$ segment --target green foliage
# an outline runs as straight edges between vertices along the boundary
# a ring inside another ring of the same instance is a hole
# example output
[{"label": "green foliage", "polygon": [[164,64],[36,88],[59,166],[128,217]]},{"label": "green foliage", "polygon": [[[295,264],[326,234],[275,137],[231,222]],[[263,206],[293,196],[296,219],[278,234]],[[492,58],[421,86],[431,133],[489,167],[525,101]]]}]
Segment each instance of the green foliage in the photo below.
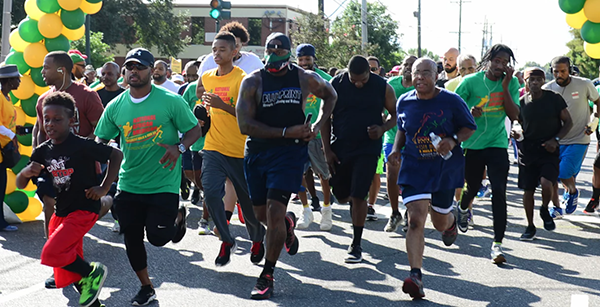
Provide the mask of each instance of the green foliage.
[{"label": "green foliage", "polygon": [[582,77],[593,79],[598,78],[598,68],[600,64],[600,60],[590,58],[585,52],[583,48],[583,44],[584,42],[580,34],[580,30],[575,29],[571,29],[570,32],[574,38],[566,44],[570,50],[566,55],[571,58],[573,64],[579,67]]},{"label": "green foliage", "polygon": [[[27,15],[24,9],[24,4],[25,0],[12,0],[11,24],[12,25],[17,26],[22,19],[26,18]],[[0,8],[4,6],[3,5],[4,0],[0,0]],[[1,26],[1,21],[0,24],[0,32],[2,27]]]},{"label": "green foliage", "polygon": [[[422,48],[421,51],[422,57],[427,57],[437,62],[438,61],[440,60],[440,56],[435,54],[427,49],[426,48]],[[413,55],[418,57],[418,49],[416,48],[412,48],[408,50],[407,54],[409,55]]]},{"label": "green foliage", "polygon": [[295,47],[296,46],[305,43],[313,45],[316,50],[316,55],[318,59],[317,64],[321,67],[326,68],[335,66],[340,67],[337,58],[332,55],[332,48],[329,42],[331,37],[328,29],[329,27],[329,21],[318,15],[310,13],[309,14],[301,16],[297,19],[297,30],[291,33],[291,39]]},{"label": "green foliage", "polygon": [[519,69],[519,71],[523,71],[527,68],[531,67],[535,67],[542,68],[545,72],[546,81],[550,81],[554,79],[554,78],[551,72],[550,71],[550,62],[549,62],[544,65],[542,65],[536,62],[532,61],[529,61],[525,63],[524,66]]},{"label": "green foliage", "polygon": [[[114,54],[110,53],[111,49],[109,45],[103,42],[103,38],[104,34],[101,32],[94,32],[90,31],[90,39],[91,63],[94,68],[99,68],[105,63],[110,61],[114,61]],[[80,51],[85,55],[86,47],[85,40],[85,36],[77,41],[71,41],[71,49],[76,49]]]}]

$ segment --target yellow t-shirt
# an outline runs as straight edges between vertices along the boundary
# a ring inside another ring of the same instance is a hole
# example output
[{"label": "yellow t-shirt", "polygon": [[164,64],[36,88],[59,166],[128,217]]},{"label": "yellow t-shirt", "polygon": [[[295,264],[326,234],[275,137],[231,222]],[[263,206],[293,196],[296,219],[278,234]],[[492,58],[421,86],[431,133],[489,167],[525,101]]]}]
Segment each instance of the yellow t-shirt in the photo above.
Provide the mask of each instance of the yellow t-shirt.
[{"label": "yellow t-shirt", "polygon": [[[0,125],[1,125],[9,129],[13,132],[16,132],[16,111],[12,103],[2,94],[0,94]],[[7,145],[11,140],[9,137],[0,134],[0,146],[3,147]],[[0,162],[3,162],[3,158],[0,154]]]},{"label": "yellow t-shirt", "polygon": [[[204,150],[216,151],[226,156],[236,158],[243,158],[246,136],[241,134],[236,117],[225,111],[214,108],[210,108],[209,115],[211,118],[211,125],[205,139]],[[247,75],[244,71],[235,65],[233,71],[224,76],[217,76],[217,72],[218,68],[207,71],[202,75],[202,83],[206,92],[216,94],[226,103],[235,108],[242,80]]]}]

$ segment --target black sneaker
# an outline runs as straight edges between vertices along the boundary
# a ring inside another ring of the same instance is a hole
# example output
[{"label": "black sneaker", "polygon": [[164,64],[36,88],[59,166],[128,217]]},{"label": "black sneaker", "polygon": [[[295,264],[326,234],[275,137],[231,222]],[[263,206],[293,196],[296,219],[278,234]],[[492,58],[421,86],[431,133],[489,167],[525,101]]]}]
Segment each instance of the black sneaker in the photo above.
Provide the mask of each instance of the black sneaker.
[{"label": "black sneaker", "polygon": [[468,209],[463,211],[464,210],[460,208],[456,208],[459,216],[458,221],[458,228],[461,232],[466,233],[468,230],[469,223],[469,219],[470,215]]},{"label": "black sneaker", "polygon": [[45,288],[50,289],[55,289],[56,287],[56,285],[54,275],[52,275],[52,276],[45,280]]},{"label": "black sneaker", "polygon": [[375,221],[379,218],[376,215],[375,211],[372,205],[368,205],[367,218],[368,221]]},{"label": "black sneaker", "polygon": [[351,245],[348,250],[348,254],[345,259],[345,263],[358,263],[362,262],[363,258],[362,257],[362,249],[360,245]]},{"label": "black sneaker", "polygon": [[250,259],[253,264],[258,264],[263,258],[265,254],[265,249],[264,244],[261,240],[261,242],[253,242],[251,249],[251,255]]},{"label": "black sneaker", "polygon": [[131,304],[135,306],[145,306],[149,304],[156,299],[156,294],[154,288],[150,285],[146,285],[148,286],[142,286],[141,288],[136,295],[131,301]]},{"label": "black sneaker", "polygon": [[444,243],[446,246],[450,246],[454,243],[456,239],[458,234],[457,229],[457,221],[455,217],[452,227],[442,232],[442,239]]},{"label": "black sneaker", "polygon": [[251,299],[258,300],[268,299],[272,296],[273,292],[273,276],[269,274],[264,274],[259,277],[255,286],[251,293]]},{"label": "black sneaker", "polygon": [[320,199],[316,196],[311,199],[312,212],[313,211],[318,212],[320,212],[321,208],[320,203]]},{"label": "black sneaker", "polygon": [[173,243],[179,243],[183,238],[186,232],[186,221],[187,213],[186,209],[184,205],[180,205],[178,212],[182,215],[182,220],[177,224],[176,225],[177,230],[175,235],[172,240]]},{"label": "black sneaker", "polygon": [[596,208],[598,208],[600,201],[592,198],[589,202],[584,210],[584,213],[588,214],[592,214],[594,213]]},{"label": "black sneaker", "polygon": [[425,296],[423,288],[423,283],[421,279],[416,274],[412,274],[404,280],[403,286],[402,288],[403,292],[408,294],[415,300],[421,299]]},{"label": "black sneaker", "polygon": [[215,261],[215,265],[218,266],[224,266],[226,265],[230,262],[231,258],[231,253],[235,251],[236,247],[237,247],[235,242],[235,240],[233,244],[225,242],[222,242],[219,255],[218,256]]},{"label": "black sneaker", "polygon": [[531,240],[535,239],[536,231],[536,227],[532,225],[533,226],[528,226],[523,234],[521,235],[520,240],[523,241],[533,241]]},{"label": "black sneaker", "polygon": [[190,181],[186,179],[188,178],[183,177],[182,180],[180,188],[180,194],[183,200],[187,200],[189,198],[190,194]]},{"label": "black sneaker", "polygon": [[544,229],[550,231],[554,230],[556,227],[554,220],[550,214],[547,207],[541,207],[540,210],[540,216],[544,222]]},{"label": "black sneaker", "polygon": [[199,202],[200,198],[200,192],[199,188],[196,187],[193,192],[191,198],[191,203],[195,205]]},{"label": "black sneaker", "polygon": [[408,221],[409,219],[408,214],[408,210],[405,211],[405,216],[402,227],[402,231],[405,233],[409,232],[408,231],[409,222]]},{"label": "black sneaker", "polygon": [[294,255],[297,253],[299,246],[298,238],[295,236],[294,231],[296,223],[296,217],[294,213],[292,212],[287,212],[286,217],[286,219],[288,219],[290,227],[287,230],[287,234],[285,244],[285,248],[288,254],[290,255]]}]

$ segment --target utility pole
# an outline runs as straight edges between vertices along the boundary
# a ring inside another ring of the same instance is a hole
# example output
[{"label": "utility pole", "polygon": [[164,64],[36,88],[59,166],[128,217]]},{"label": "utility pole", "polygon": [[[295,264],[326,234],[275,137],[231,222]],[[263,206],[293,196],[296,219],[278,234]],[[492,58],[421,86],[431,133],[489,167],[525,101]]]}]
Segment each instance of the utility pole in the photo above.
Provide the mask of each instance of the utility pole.
[{"label": "utility pole", "polygon": [[324,12],[324,0],[318,0],[318,9],[319,15],[323,16],[325,15]]},{"label": "utility pole", "polygon": [[10,36],[11,22],[12,0],[4,0],[3,7],[2,30],[1,41],[2,39],[1,50],[1,57],[0,61],[4,61],[8,54],[10,49],[9,36]]},{"label": "utility pole", "polygon": [[362,51],[366,56],[368,40],[367,17],[367,0],[362,0],[361,19],[362,39]]},{"label": "utility pole", "polygon": [[487,50],[486,45],[487,36],[488,32],[488,27],[487,18],[485,18],[482,33],[483,31],[482,39],[481,58],[483,58],[483,56]]},{"label": "utility pole", "polygon": [[[458,46],[459,54],[461,51],[462,35],[463,31],[462,30],[462,7],[463,3],[468,3],[471,1],[466,1],[461,0],[457,1],[453,1],[453,3],[458,3],[459,5],[459,19],[458,32],[450,32],[453,33],[457,33],[458,35]],[[469,32],[464,32],[464,33],[468,33]]]},{"label": "utility pole", "polygon": [[413,11],[413,16],[417,18],[418,20],[418,47],[417,51],[418,53],[418,57],[420,57],[422,56],[421,45],[421,0],[418,0],[418,11],[414,12]]},{"label": "utility pole", "polygon": [[91,26],[90,25],[90,15],[88,14],[86,15],[85,24],[85,39],[86,37],[85,45],[87,58],[86,60],[86,64],[91,64],[92,62],[91,50],[90,43],[90,30]]}]

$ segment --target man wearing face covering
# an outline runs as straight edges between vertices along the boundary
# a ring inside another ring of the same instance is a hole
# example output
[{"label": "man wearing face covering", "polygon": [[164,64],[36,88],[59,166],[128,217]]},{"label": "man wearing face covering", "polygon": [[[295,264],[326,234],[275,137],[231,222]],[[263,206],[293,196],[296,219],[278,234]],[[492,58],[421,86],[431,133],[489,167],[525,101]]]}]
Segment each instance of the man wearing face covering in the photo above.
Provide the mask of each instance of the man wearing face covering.
[{"label": "man wearing face covering", "polygon": [[[236,107],[237,118],[241,133],[248,136],[246,143],[244,169],[256,217],[267,226],[266,253],[264,268],[251,294],[251,299],[268,299],[273,293],[273,275],[276,262],[284,245],[289,255],[297,254],[299,244],[294,232],[296,220],[294,214],[286,211],[290,195],[298,190],[301,184],[305,165],[308,160],[308,142],[315,138],[330,116],[338,96],[332,86],[312,71],[305,70],[290,62],[291,46],[289,38],[281,33],[272,33],[266,40],[265,56],[266,66],[249,74],[242,82]],[[323,100],[319,114],[313,114],[318,120],[313,124],[305,115],[303,108],[310,93]]]}]

